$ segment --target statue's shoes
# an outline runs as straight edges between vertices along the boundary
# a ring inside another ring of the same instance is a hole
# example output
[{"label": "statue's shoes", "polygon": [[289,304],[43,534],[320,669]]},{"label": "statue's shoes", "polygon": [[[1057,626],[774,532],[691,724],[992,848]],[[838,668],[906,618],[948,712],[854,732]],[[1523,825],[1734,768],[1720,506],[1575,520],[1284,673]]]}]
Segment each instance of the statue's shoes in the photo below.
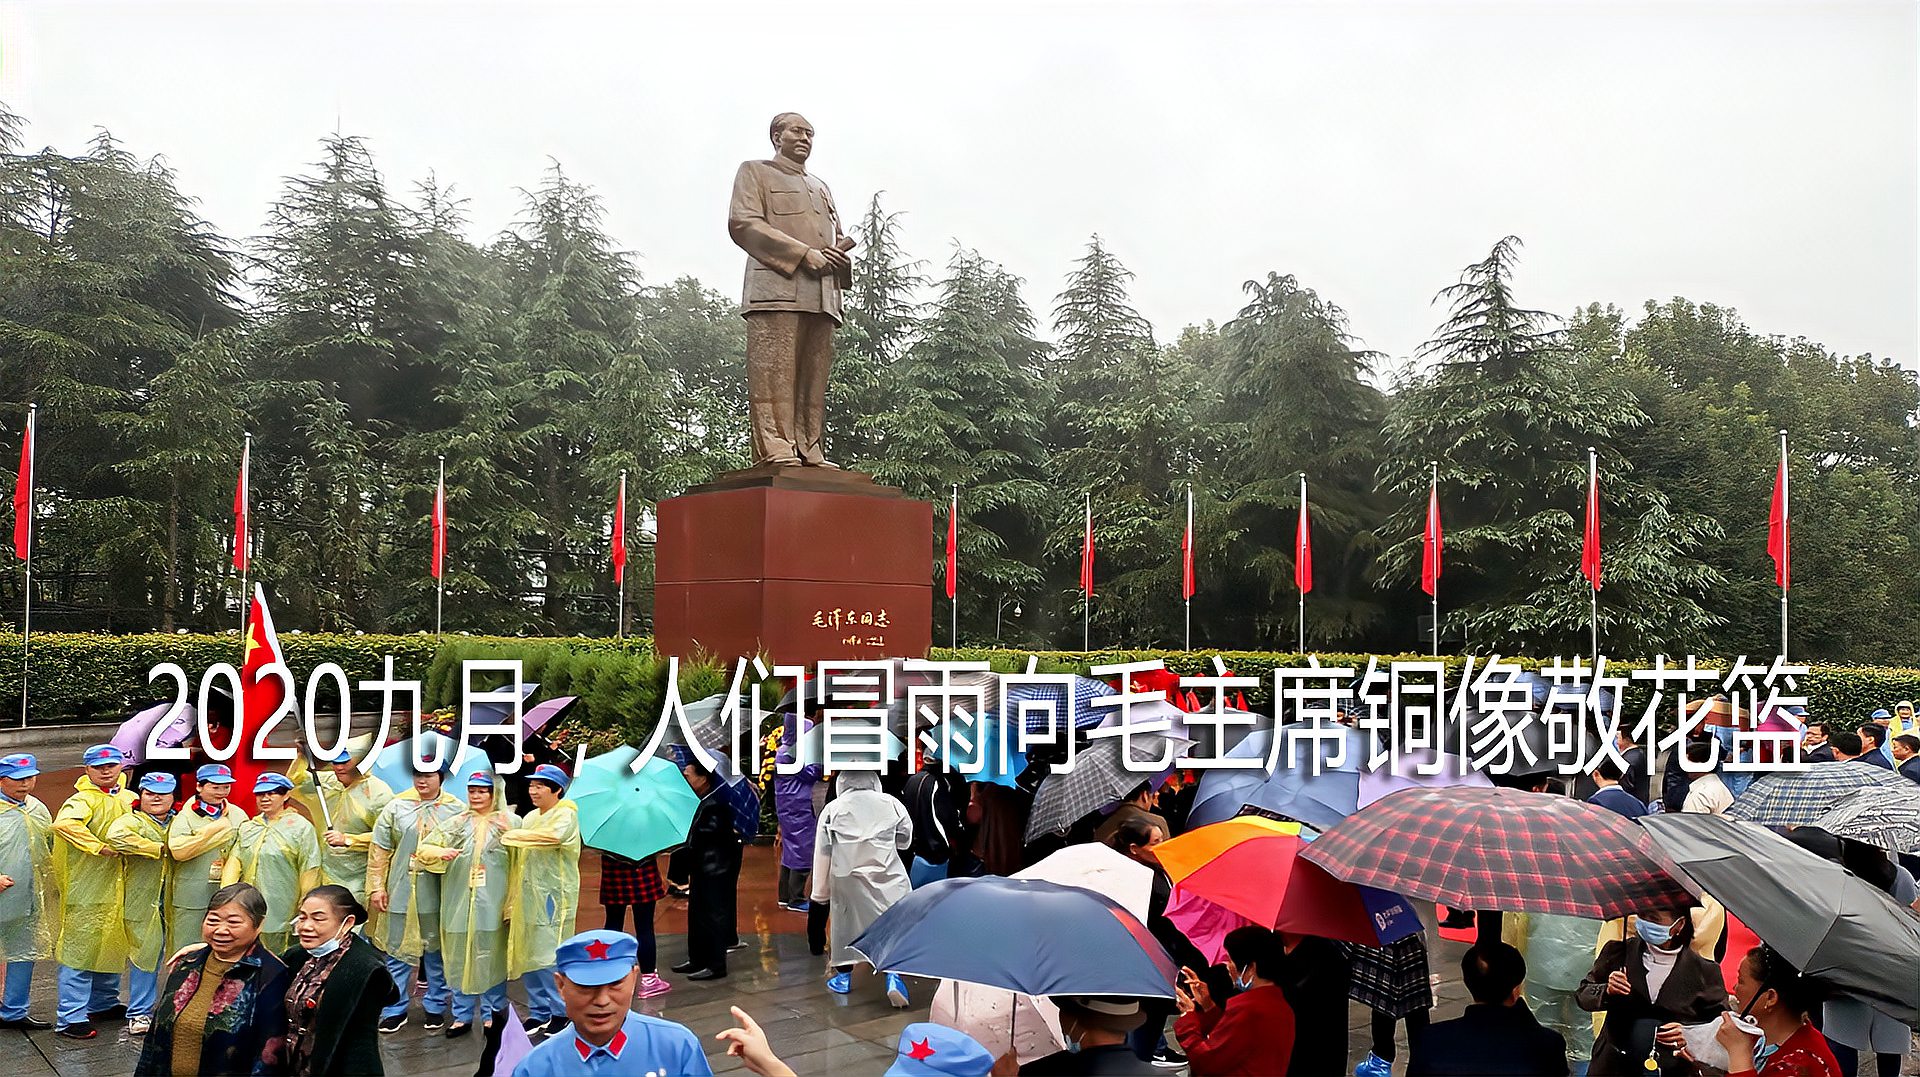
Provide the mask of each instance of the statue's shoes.
[{"label": "statue's shoes", "polygon": [[840,470],[841,466],[823,458],[816,460],[802,460],[804,466],[817,467],[835,470]]}]

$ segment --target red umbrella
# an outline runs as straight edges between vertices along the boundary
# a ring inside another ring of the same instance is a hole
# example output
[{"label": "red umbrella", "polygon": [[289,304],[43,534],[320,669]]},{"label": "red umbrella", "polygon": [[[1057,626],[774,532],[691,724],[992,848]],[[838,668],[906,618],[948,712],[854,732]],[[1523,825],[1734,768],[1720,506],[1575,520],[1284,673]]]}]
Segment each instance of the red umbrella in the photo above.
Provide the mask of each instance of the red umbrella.
[{"label": "red umbrella", "polygon": [[1503,788],[1453,788],[1398,791],[1344,819],[1305,849],[1301,855],[1343,881],[1383,888],[1457,908],[1533,912],[1605,920],[1644,910],[1685,907],[1696,901],[1685,884],[1666,873],[1646,831],[1622,815],[1570,798]]}]

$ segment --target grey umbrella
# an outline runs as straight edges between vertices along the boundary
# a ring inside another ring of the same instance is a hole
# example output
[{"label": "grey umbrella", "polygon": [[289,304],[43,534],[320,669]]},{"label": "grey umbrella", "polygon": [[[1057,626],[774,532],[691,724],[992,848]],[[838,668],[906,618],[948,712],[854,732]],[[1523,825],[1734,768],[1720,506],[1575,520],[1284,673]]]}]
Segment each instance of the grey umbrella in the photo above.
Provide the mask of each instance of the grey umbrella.
[{"label": "grey umbrella", "polygon": [[1764,775],[1733,801],[1726,814],[1730,818],[1777,827],[1810,825],[1846,796],[1864,787],[1879,785],[1910,787],[1911,783],[1893,771],[1856,761],[1813,763],[1801,770]]},{"label": "grey umbrella", "polygon": [[1705,814],[1652,814],[1641,821],[1673,868],[1686,874],[1797,968],[1841,993],[1859,999],[1908,1025],[1920,1024],[1920,921],[1884,892],[1759,825]]},{"label": "grey umbrella", "polygon": [[1039,785],[1034,798],[1025,837],[1028,843],[1046,834],[1064,832],[1084,815],[1113,803],[1160,772],[1152,765],[1172,748],[1172,756],[1177,759],[1190,741],[1158,733],[1136,733],[1131,736],[1131,752],[1122,754],[1122,737],[1102,738],[1077,751],[1071,770],[1049,774]]},{"label": "grey umbrella", "polygon": [[1920,852],[1920,788],[1904,781],[1899,785],[1878,785],[1863,787],[1844,797],[1811,824],[1834,835],[1853,839],[1898,853]]}]

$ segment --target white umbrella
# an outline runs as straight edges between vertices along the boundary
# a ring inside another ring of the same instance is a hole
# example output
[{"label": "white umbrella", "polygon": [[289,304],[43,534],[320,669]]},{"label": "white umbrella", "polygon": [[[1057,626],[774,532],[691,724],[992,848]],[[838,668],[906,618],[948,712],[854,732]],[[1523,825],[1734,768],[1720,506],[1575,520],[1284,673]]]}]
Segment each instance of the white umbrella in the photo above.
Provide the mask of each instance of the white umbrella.
[{"label": "white umbrella", "polygon": [[[1066,1048],[1066,1039],[1060,1027],[1058,1008],[1048,999],[943,979],[934,994],[929,1020],[968,1033],[996,1059],[1014,1049],[1022,1065]],[[1078,887],[1105,895],[1145,922],[1154,878],[1151,869],[1100,843],[1086,843],[1066,847],[1012,876]]]}]

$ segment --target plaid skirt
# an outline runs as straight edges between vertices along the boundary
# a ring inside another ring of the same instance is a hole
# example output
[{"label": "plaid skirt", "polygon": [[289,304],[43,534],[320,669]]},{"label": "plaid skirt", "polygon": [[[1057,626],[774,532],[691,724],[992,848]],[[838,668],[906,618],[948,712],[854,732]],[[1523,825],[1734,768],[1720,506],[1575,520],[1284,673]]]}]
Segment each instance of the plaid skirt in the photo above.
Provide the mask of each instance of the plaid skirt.
[{"label": "plaid skirt", "polygon": [[1416,934],[1383,947],[1341,943],[1351,962],[1350,998],[1382,1014],[1398,1018],[1433,1005],[1427,948],[1422,933]]},{"label": "plaid skirt", "polygon": [[599,898],[603,906],[623,905],[628,906],[657,902],[666,898],[666,888],[653,858],[638,862],[604,851],[601,854],[601,868]]}]

